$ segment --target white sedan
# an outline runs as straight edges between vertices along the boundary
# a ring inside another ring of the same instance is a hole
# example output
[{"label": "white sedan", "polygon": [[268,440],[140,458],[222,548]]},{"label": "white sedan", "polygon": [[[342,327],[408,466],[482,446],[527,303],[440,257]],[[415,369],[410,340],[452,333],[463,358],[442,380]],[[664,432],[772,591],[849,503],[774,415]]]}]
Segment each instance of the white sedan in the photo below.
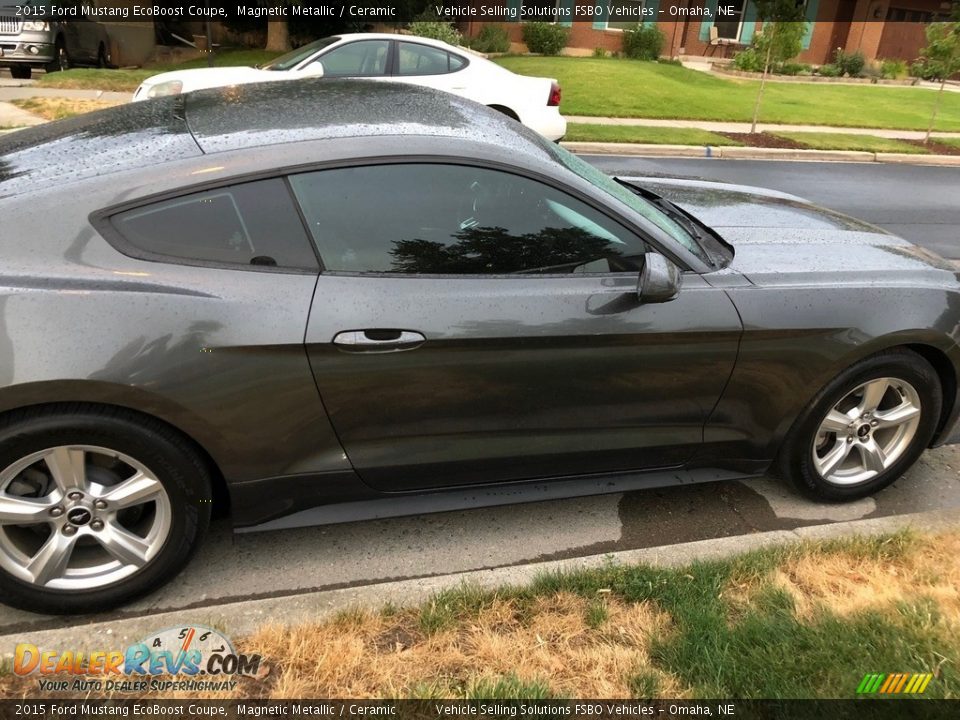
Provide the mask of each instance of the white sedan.
[{"label": "white sedan", "polygon": [[444,90],[489,106],[512,117],[551,140],[560,140],[566,132],[566,121],[559,113],[561,90],[556,80],[517,75],[471,51],[431,39],[405,35],[362,33],[327,37],[308,44],[259,67],[218,67],[173,71],[152,76],[142,83],[133,96],[134,101],[213,87],[308,77],[359,77],[404,82]]}]

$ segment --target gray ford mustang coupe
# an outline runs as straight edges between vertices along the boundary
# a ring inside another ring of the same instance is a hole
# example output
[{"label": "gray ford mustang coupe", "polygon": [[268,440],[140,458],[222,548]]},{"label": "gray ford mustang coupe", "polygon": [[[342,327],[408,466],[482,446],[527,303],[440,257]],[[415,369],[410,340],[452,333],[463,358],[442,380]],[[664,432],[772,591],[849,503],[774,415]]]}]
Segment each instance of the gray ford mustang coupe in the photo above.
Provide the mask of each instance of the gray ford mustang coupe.
[{"label": "gray ford mustang coupe", "polygon": [[121,107],[10,134],[0,141],[0,601],[37,612],[101,611],[170,581],[196,548],[216,504],[243,530],[271,529],[776,474],[818,499],[838,502],[874,493],[897,479],[928,446],[959,441],[960,277],[947,262],[880,229],[783,194],[723,184],[609,177],[494,111],[433,90],[360,81],[304,81],[209,90]]}]

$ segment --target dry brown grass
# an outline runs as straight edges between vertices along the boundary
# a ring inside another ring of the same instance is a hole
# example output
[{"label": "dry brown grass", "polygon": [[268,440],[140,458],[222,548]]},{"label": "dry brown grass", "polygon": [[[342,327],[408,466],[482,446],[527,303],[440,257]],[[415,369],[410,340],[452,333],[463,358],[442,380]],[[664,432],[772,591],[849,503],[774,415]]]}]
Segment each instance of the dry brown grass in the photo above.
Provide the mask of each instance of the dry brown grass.
[{"label": "dry brown grass", "polygon": [[[648,649],[651,638],[669,631],[670,619],[648,603],[630,604],[607,600],[607,620],[594,630],[585,623],[588,601],[569,593],[536,599],[530,607],[521,607],[515,600],[497,600],[453,628],[426,635],[419,630],[415,614],[406,611],[390,618],[362,612],[341,621],[292,628],[266,627],[246,642],[247,649],[272,658],[285,658],[268,694],[272,697],[401,697],[417,690],[446,695],[457,694],[478,681],[514,674],[521,682],[545,681],[554,693],[575,697],[629,697],[628,678],[640,669],[651,670]],[[686,690],[664,675],[661,686],[665,696],[682,697]]]},{"label": "dry brown grass", "polygon": [[[166,693],[163,697],[375,698],[417,695],[458,696],[479,682],[512,675],[523,683],[543,682],[557,695],[573,697],[630,697],[629,677],[641,670],[656,676],[663,697],[687,697],[690,692],[671,677],[651,667],[648,649],[652,638],[670,632],[670,618],[648,603],[631,604],[605,598],[606,620],[595,629],[585,622],[589,601],[568,593],[536,599],[522,606],[516,600],[497,600],[449,628],[428,635],[421,631],[416,609],[389,615],[358,610],[326,621],[293,627],[267,626],[239,643],[242,652],[260,654],[272,665],[263,680],[243,678],[235,692],[201,693]],[[25,677],[26,685],[8,678],[0,681],[0,693],[7,697],[36,688],[34,679]]]},{"label": "dry brown grass", "polygon": [[60,98],[37,97],[33,98],[18,99],[10,102],[22,109],[48,120],[58,120],[76,115],[116,106],[124,103],[116,101],[94,100],[84,100]]},{"label": "dry brown grass", "polygon": [[792,596],[796,617],[803,621],[813,621],[823,609],[845,618],[861,611],[892,609],[898,603],[925,597],[934,600],[948,624],[960,627],[960,535],[955,532],[925,537],[911,544],[903,554],[889,559],[866,557],[859,553],[834,550],[794,553],[770,575],[739,583],[733,582],[723,591],[734,621],[750,603],[762,586],[768,583]]}]

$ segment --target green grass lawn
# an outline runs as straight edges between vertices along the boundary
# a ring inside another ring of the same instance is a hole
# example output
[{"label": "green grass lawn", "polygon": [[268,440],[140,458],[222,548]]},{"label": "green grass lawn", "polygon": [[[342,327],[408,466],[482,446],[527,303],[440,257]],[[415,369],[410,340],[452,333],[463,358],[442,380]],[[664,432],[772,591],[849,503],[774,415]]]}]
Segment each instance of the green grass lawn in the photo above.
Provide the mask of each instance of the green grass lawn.
[{"label": "green grass lawn", "polygon": [[841,133],[799,132],[777,132],[776,135],[802,143],[811,149],[826,150],[843,150],[894,153],[906,153],[923,154],[929,151],[912,144],[893,139],[867,135],[853,135]]},{"label": "green grass lawn", "polygon": [[694,145],[729,146],[741,145],[738,142],[718,134],[692,128],[652,127],[569,123],[565,141],[628,143]]},{"label": "green grass lawn", "polygon": [[[563,88],[562,111],[566,114],[623,117],[643,117],[750,122],[758,81],[727,79],[673,65],[618,59],[516,56],[499,58],[496,62],[520,74],[558,78]],[[926,129],[936,93],[920,88],[788,83],[767,84],[761,115],[762,122],[874,127],[897,129]],[[945,93],[935,129],[946,131],[960,131],[960,93]]]},{"label": "green grass lawn", "polygon": [[[127,91],[133,92],[143,80],[153,75],[177,69],[187,69],[207,67],[207,58],[199,58],[178,64],[159,64],[144,68],[108,70],[84,68],[42,75],[38,79],[38,86],[48,88],[79,89],[95,89],[120,92]],[[219,53],[214,56],[214,66],[243,66],[263,64],[276,57],[279,53],[269,52],[262,50],[238,50]]]}]

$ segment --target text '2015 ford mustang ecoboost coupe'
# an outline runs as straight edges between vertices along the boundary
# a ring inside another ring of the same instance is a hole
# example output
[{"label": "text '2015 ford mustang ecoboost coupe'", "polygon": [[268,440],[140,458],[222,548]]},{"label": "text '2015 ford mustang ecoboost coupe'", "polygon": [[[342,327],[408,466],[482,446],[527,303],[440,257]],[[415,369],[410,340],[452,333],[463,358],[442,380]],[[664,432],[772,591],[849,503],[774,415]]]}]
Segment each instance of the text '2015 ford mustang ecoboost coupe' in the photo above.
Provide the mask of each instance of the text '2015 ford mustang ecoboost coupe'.
[{"label": "text '2015 ford mustang ecoboost coupe'", "polygon": [[4,257],[0,284],[0,601],[40,612],[83,612],[121,603],[172,578],[197,547],[215,502],[227,508],[237,529],[269,529],[773,474],[826,501],[863,497],[895,481],[927,447],[957,440],[960,282],[947,262],[878,228],[782,194],[719,183],[610,177],[509,119],[470,101],[430,89],[362,81],[306,80],[207,90],[120,107],[11,134],[0,141],[0,211]]}]

